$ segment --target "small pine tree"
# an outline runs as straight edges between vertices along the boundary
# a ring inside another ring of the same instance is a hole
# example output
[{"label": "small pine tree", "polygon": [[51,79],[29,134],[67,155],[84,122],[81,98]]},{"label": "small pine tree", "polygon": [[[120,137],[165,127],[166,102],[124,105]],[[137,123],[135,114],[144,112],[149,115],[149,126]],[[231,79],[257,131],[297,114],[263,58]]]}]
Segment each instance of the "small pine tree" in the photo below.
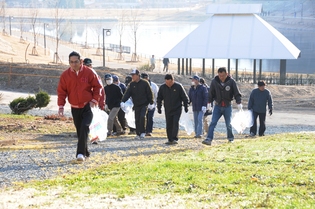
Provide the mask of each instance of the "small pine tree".
[{"label": "small pine tree", "polygon": [[26,98],[18,97],[20,98],[15,99],[11,102],[10,102],[9,106],[13,114],[23,114],[27,112],[29,110],[35,108],[40,108],[45,107],[49,104],[50,100],[50,97],[47,92],[41,91],[39,91],[36,95],[35,97],[29,96]]}]

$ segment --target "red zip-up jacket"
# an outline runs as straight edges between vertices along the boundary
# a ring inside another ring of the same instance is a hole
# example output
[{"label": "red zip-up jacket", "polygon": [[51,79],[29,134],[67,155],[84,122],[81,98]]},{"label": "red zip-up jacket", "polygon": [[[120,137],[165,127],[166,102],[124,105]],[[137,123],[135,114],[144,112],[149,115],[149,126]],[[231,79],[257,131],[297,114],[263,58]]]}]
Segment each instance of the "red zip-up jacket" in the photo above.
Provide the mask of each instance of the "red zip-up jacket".
[{"label": "red zip-up jacket", "polygon": [[58,100],[58,106],[63,107],[66,102],[67,97],[70,104],[72,108],[83,108],[88,102],[92,102],[98,104],[101,95],[100,94],[102,87],[96,74],[89,68],[83,65],[82,66],[77,74],[73,69],[69,68],[61,74],[60,79],[57,90]]}]

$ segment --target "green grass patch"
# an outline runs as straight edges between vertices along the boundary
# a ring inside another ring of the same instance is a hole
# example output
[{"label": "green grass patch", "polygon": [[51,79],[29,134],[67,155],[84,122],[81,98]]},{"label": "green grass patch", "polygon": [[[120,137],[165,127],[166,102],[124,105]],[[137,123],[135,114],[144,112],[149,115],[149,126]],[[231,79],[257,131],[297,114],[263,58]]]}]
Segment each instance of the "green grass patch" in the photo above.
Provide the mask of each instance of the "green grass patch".
[{"label": "green grass patch", "polygon": [[64,192],[68,194],[72,192],[87,193],[92,195],[107,194],[115,194],[121,197],[128,195],[152,195],[169,193],[182,196],[191,195],[200,197],[197,201],[227,205],[231,208],[239,207],[246,208],[257,208],[261,207],[274,208],[312,208],[315,204],[315,186],[314,182],[315,166],[315,133],[300,133],[298,134],[283,134],[247,140],[237,141],[233,144],[224,144],[216,146],[208,147],[200,151],[189,151],[178,153],[172,153],[149,156],[144,156],[129,158],[121,162],[104,165],[72,175],[65,176],[49,180],[32,182],[26,186],[43,190],[56,187],[62,187]]},{"label": "green grass patch", "polygon": [[40,117],[24,114],[18,115],[14,114],[0,114],[0,118],[5,119],[14,119],[27,120],[31,121],[37,119],[35,118],[39,118]]}]

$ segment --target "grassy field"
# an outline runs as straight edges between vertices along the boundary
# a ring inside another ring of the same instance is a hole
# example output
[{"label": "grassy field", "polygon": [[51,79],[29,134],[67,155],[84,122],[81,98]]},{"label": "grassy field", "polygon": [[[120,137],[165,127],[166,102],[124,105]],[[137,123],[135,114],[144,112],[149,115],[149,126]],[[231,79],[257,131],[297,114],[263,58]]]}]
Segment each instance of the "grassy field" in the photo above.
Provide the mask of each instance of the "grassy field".
[{"label": "grassy field", "polygon": [[132,157],[107,165],[101,165],[93,169],[75,173],[74,175],[66,175],[53,179],[22,184],[22,187],[34,188],[40,191],[38,195],[43,195],[47,189],[61,188],[63,197],[70,197],[76,193],[84,193],[92,196],[106,194],[112,194],[122,198],[129,196],[141,196],[149,199],[161,194],[168,194],[183,197],[187,208],[198,208],[201,204],[205,206],[213,205],[218,208],[313,208],[315,204],[314,166],[315,148],[315,133],[299,133],[295,134],[283,134],[239,141],[233,144],[223,144],[206,148],[200,151],[189,151],[147,156]]}]

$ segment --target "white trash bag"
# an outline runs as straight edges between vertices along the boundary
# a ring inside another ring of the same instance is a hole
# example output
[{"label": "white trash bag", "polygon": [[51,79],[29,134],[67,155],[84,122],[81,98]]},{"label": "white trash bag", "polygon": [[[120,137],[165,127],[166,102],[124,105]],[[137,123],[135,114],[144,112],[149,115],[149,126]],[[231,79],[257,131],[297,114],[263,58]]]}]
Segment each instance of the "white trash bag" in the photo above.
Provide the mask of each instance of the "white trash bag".
[{"label": "white trash bag", "polygon": [[231,122],[232,127],[240,134],[242,134],[246,128],[250,128],[253,124],[254,123],[253,118],[253,114],[252,110],[247,110],[245,111],[241,109],[240,111],[236,113]]},{"label": "white trash bag", "polygon": [[135,114],[132,108],[133,108],[133,103],[131,99],[128,99],[124,104],[124,105],[122,109],[125,113],[125,117],[127,121],[128,127],[136,129],[135,128]]},{"label": "white trash bag", "polygon": [[89,127],[90,131],[88,136],[91,142],[96,141],[98,140],[101,141],[106,140],[107,134],[107,125],[108,117],[107,113],[106,113],[97,107],[92,107],[94,108],[91,108],[93,114],[93,118],[91,123]]},{"label": "white trash bag", "polygon": [[185,112],[183,109],[179,122],[179,124],[184,127],[185,130],[188,135],[191,135],[194,130],[194,125],[193,120],[189,113],[185,113]]}]

